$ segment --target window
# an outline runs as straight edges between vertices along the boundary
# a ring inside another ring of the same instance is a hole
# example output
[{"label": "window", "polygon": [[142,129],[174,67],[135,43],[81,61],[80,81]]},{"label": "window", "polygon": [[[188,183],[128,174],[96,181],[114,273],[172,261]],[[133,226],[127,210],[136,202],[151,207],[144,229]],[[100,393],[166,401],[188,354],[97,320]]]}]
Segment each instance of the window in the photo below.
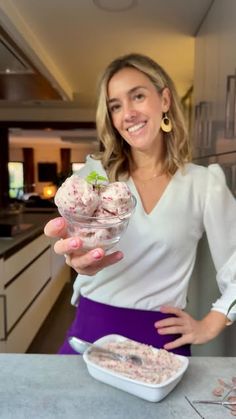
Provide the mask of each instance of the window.
[{"label": "window", "polygon": [[23,163],[21,162],[9,162],[8,164],[9,178],[9,196],[12,198],[21,198],[23,194],[24,190],[24,170]]}]

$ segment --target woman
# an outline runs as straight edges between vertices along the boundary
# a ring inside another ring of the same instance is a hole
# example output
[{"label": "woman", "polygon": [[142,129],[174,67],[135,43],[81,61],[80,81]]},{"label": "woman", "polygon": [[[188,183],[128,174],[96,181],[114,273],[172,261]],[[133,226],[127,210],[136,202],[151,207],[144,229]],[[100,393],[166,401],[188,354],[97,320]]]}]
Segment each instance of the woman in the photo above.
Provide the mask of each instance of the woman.
[{"label": "woman", "polygon": [[[201,344],[209,341],[218,335],[228,323],[236,318],[236,309],[227,316],[227,310],[236,293],[236,244],[235,201],[226,185],[222,170],[215,164],[206,168],[191,163],[191,152],[183,117],[174,85],[170,78],[160,66],[148,57],[137,54],[132,54],[115,59],[105,71],[100,83],[96,120],[98,135],[104,149],[98,156],[88,157],[85,167],[80,171],[80,176],[84,177],[93,170],[107,176],[110,181],[125,180],[138,202],[126,232],[119,243],[119,250],[109,254],[98,248],[88,252],[83,252],[83,244],[79,237],[67,239],[65,219],[60,218],[50,221],[45,228],[45,235],[62,238],[55,243],[55,253],[68,255],[65,261],[79,273],[75,282],[72,304],[78,305],[76,317],[68,333],[92,342],[105,334],[117,333],[147,344],[164,348],[179,354],[190,355],[190,344]],[[205,230],[217,272],[217,279],[222,295],[213,305],[211,310],[202,320],[195,320],[185,311],[187,290],[195,260],[197,245]],[[66,340],[59,353],[74,353]]]}]

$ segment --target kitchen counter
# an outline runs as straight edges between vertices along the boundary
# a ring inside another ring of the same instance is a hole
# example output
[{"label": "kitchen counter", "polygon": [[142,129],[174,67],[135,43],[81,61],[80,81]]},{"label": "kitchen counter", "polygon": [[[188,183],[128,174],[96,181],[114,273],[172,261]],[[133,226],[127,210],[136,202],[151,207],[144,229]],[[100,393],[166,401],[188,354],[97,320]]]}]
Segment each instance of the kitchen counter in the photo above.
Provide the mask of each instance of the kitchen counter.
[{"label": "kitchen counter", "polygon": [[189,400],[213,398],[211,391],[217,384],[217,379],[222,378],[229,381],[236,372],[236,357],[190,357],[190,365],[182,380],[172,392],[164,399],[158,403],[149,402],[97,381],[88,374],[86,367],[81,356],[35,355],[7,354],[0,354],[0,369],[1,373],[0,386],[0,399],[1,403],[0,418],[5,419],[41,419],[61,418],[78,419],[122,419],[126,417],[130,419],[155,419],[159,418],[172,419],[197,419],[201,418],[214,419],[231,418],[232,416],[229,410],[217,405],[196,405],[201,416],[191,407],[185,397],[186,395]]},{"label": "kitchen counter", "polygon": [[15,253],[24,246],[37,237],[42,234],[45,224],[51,219],[59,215],[58,214],[57,210],[52,208],[53,209],[35,209],[30,212],[23,212],[16,215],[10,215],[0,216],[0,223],[23,224],[27,224],[31,225],[28,229],[12,237],[0,237],[0,258],[2,257],[6,258]]}]

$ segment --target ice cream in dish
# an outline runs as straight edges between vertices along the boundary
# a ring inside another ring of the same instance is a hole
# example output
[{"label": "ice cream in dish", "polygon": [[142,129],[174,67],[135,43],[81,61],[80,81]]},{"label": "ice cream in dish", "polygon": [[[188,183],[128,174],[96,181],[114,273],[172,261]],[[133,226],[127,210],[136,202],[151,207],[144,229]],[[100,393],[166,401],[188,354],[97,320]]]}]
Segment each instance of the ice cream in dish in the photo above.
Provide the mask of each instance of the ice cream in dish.
[{"label": "ice cream in dish", "polygon": [[55,197],[55,202],[58,208],[59,213],[67,220],[68,226],[68,233],[71,235],[77,235],[83,240],[84,248],[88,249],[96,247],[101,247],[106,250],[114,246],[119,240],[121,235],[125,230],[128,224],[128,221],[135,207],[136,201],[129,188],[125,182],[118,182],[109,183],[105,177],[101,176],[95,172],[91,172],[86,179],[82,178],[75,174],[67,178],[58,190]]}]

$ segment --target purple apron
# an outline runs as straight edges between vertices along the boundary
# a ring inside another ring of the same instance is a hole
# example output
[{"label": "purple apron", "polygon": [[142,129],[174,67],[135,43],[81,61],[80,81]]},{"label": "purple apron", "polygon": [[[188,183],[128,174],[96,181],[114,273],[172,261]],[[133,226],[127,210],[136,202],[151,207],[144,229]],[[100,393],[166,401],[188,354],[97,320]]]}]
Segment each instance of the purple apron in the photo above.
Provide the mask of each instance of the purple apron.
[{"label": "purple apron", "polygon": [[[68,336],[76,336],[89,342],[93,342],[98,339],[106,335],[113,334],[118,334],[145,344],[151,345],[157,348],[163,348],[164,344],[172,341],[181,336],[177,334],[167,335],[159,335],[154,325],[155,321],[174,316],[170,314],[164,314],[160,312],[118,307],[96,302],[80,295],[79,304],[76,312],[76,316],[72,324],[67,333],[67,337],[58,353],[61,354],[73,355],[77,353],[70,347],[67,341]],[[174,353],[187,356],[191,356],[190,345],[188,344],[170,351]]]}]

